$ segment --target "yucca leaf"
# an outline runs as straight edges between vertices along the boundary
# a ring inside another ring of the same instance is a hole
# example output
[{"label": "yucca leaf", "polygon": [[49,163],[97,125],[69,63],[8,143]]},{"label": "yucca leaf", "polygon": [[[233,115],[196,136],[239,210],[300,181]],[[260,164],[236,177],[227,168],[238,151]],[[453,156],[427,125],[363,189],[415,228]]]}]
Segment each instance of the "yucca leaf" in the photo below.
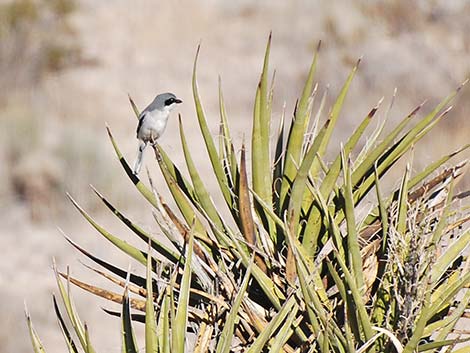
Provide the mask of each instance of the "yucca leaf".
[{"label": "yucca leaf", "polygon": [[269,206],[251,189],[250,188],[251,193],[256,201],[263,209],[267,216],[269,216],[275,223],[277,227],[281,227],[281,230],[285,233],[284,223],[280,217],[276,214],[275,214],[273,210],[269,209]]},{"label": "yucca leaf", "polygon": [[370,319],[366,310],[366,306],[359,288],[358,288],[356,284],[355,279],[351,274],[348,268],[342,258],[337,251],[335,251],[336,259],[344,275],[344,277],[352,297],[352,302],[353,302],[358,315],[359,321],[365,336],[366,340],[372,339],[373,334],[372,327]]},{"label": "yucca leaf", "polygon": [[[299,279],[300,288],[302,292],[302,296],[307,310],[307,313],[315,335],[321,349],[323,349],[323,341],[327,338],[329,333],[327,329],[329,319],[327,316],[327,305],[323,304],[318,295],[325,291],[321,282],[321,279],[316,269],[311,269],[314,273],[309,276],[309,273],[304,264],[300,259],[301,257],[299,249],[300,249],[300,245],[292,245],[294,250],[295,255],[297,275]],[[320,279],[320,283],[310,278]],[[342,336],[339,329],[335,332],[339,332],[341,337]],[[295,239],[292,239],[292,243],[295,244]],[[344,336],[340,338],[344,341]],[[329,302],[325,301],[323,302],[326,304]],[[319,284],[322,287],[318,287]]]},{"label": "yucca leaf", "polygon": [[80,319],[76,311],[74,304],[70,295],[70,278],[67,274],[63,276],[67,279],[67,287],[66,289],[60,278],[54,261],[53,265],[53,269],[56,279],[60,294],[66,310],[68,316],[76,334],[79,339],[81,345],[85,352],[95,353],[94,348],[90,345],[86,336],[85,328]]},{"label": "yucca leaf", "polygon": [[397,231],[403,236],[405,236],[407,228],[408,210],[408,181],[411,167],[408,163],[402,180],[398,202],[397,226]]},{"label": "yucca leaf", "polygon": [[[266,49],[262,72],[256,93],[253,117],[252,138],[252,179],[253,189],[268,206],[272,210],[272,179],[270,160],[270,131],[271,109],[268,94],[268,72],[271,38],[270,33]],[[269,218],[265,216],[263,210],[258,207],[256,208],[266,228],[269,232],[273,240],[275,237],[275,227],[273,223]]]},{"label": "yucca leaf", "polygon": [[156,202],[153,193],[141,182],[139,178],[135,175],[125,159],[120,151],[116,142],[110,130],[109,126],[106,126],[107,131],[110,139],[114,148],[116,154],[118,158],[126,173],[132,182],[136,187],[141,194],[155,207]]},{"label": "yucca leaf", "polygon": [[397,88],[395,88],[389,105],[386,111],[385,110],[384,116],[373,132],[367,136],[367,140],[363,147],[354,161],[354,165],[353,169],[357,168],[371,152],[377,146],[377,142],[382,133],[387,122],[391,111],[394,104],[397,92]]},{"label": "yucca leaf", "polygon": [[[439,122],[449,111],[451,107],[444,111],[436,118],[436,116],[457,94],[466,82],[465,82],[436,106],[434,110],[427,115],[412,128],[381,157],[377,163],[377,168],[379,175],[383,175],[411,146],[417,142]],[[355,193],[355,200],[361,200],[366,195],[372,184],[374,177],[370,174],[374,171],[369,171],[366,180],[364,180]],[[356,186],[355,178],[353,173],[353,182]]]},{"label": "yucca leaf", "polygon": [[283,181],[280,196],[280,205],[283,205],[288,191],[292,182],[296,178],[297,168],[301,162],[300,158],[304,142],[304,138],[308,127],[310,115],[309,100],[313,90],[314,84],[314,76],[316,69],[321,42],[319,42],[314,55],[303,89],[302,94],[296,108],[286,148],[284,160],[284,178],[288,179]]},{"label": "yucca leaf", "polygon": [[[446,180],[448,178],[452,175],[455,180],[465,169],[466,164],[467,166],[467,162],[466,160],[458,164],[457,164],[451,168],[447,168],[438,175],[432,179],[424,183],[410,194],[409,199],[412,202],[421,197],[427,192]],[[409,189],[413,188],[421,182],[432,173],[447,162],[451,158],[467,150],[470,146],[470,144],[468,144],[456,151],[443,157],[436,162],[432,163],[421,172],[411,179],[409,183]]]},{"label": "yucca leaf", "polygon": [[[296,320],[297,314],[297,310],[292,310],[289,314],[285,320],[283,326],[279,328],[276,335],[272,339],[269,343],[270,349],[269,347],[269,352],[272,353],[285,352],[286,347],[285,346],[288,341],[292,335],[300,320]],[[289,346],[288,348],[292,350]]]},{"label": "yucca leaf", "polygon": [[[211,241],[207,235],[204,226],[196,215],[191,205],[187,199],[185,195],[179,187],[177,183],[170,174],[168,170],[161,160],[159,160],[160,167],[163,175],[167,183],[169,189],[172,194],[175,201],[183,216],[188,224],[194,223],[194,228],[196,233],[199,238],[203,240],[207,243],[211,243]],[[154,207],[158,208],[158,204]]]},{"label": "yucca leaf", "polygon": [[130,95],[131,94],[128,94],[128,98],[134,113],[137,119],[139,119],[140,114],[139,110],[136,105],[134,101]]},{"label": "yucca leaf", "polygon": [[110,233],[93,220],[84,209],[80,207],[76,201],[67,192],[67,196],[73,204],[77,209],[84,217],[97,231],[118,248],[139,262],[144,265],[146,264],[146,253],[134,247],[126,242],[115,236]]},{"label": "yucca leaf", "polygon": [[[131,320],[134,322],[138,322],[144,324],[145,324],[145,314],[135,313],[131,313]],[[107,314],[111,316],[120,318],[123,316],[122,315],[121,311],[115,311],[108,309],[102,307],[101,309]]]},{"label": "yucca leaf", "polygon": [[285,150],[284,141],[285,117],[285,107],[284,105],[283,110],[279,124],[275,148],[273,163],[273,204],[275,212],[279,214],[281,213],[281,190],[283,181],[283,177],[284,155],[284,148]]},{"label": "yucca leaf", "polygon": [[[320,125],[320,119],[322,116],[324,108],[325,108],[326,102],[328,95],[328,88],[327,86],[322,96],[319,106],[316,110],[315,116],[314,116],[313,120],[312,125],[308,132],[308,138],[306,141],[305,147],[309,146],[312,144],[318,133],[318,128]],[[315,86],[314,91],[317,89]],[[319,160],[321,159],[320,157]]]},{"label": "yucca leaf", "polygon": [[424,301],[427,303],[421,311],[421,313],[416,322],[414,333],[405,347],[403,353],[412,353],[417,347],[424,331],[426,324],[430,318],[440,311],[442,307],[450,305],[451,301],[460,290],[470,282],[470,273],[466,273],[453,282],[449,283],[445,283],[441,285],[445,288],[437,298],[430,299],[432,298],[429,290],[426,294],[429,298]]},{"label": "yucca leaf", "polygon": [[123,294],[122,309],[122,316],[121,314],[122,322],[122,353],[138,353],[139,349],[138,349],[131,321],[130,308],[129,302],[128,291],[126,287]]},{"label": "yucca leaf", "polygon": [[[372,119],[375,115],[379,107],[383,100],[383,97],[372,110],[368,114],[350,137],[343,149],[345,157],[348,158],[350,154],[354,148],[368,126]],[[341,166],[341,154],[338,155],[333,163],[329,168],[327,173],[320,186],[320,191],[324,197],[328,197],[330,193],[335,185],[337,179],[340,174]]]},{"label": "yucca leaf", "polygon": [[[88,258],[106,269],[112,273],[122,278],[126,278],[128,272],[94,255],[86,250],[80,246],[61,231],[65,239],[76,249]],[[139,286],[145,286],[145,281],[142,277],[131,274],[130,277],[130,281],[135,284]]]},{"label": "yucca leaf", "polygon": [[91,343],[88,326],[85,322],[84,324],[85,336],[85,340],[86,344],[85,353],[91,353],[95,351],[93,349],[92,351]]},{"label": "yucca leaf", "polygon": [[201,322],[199,328],[197,335],[197,338],[194,346],[193,353],[205,353],[210,351],[211,340],[212,336],[213,336],[214,326],[205,322]]},{"label": "yucca leaf", "polygon": [[[314,198],[316,202],[314,206],[314,212],[318,213],[318,216],[323,215],[325,217],[316,217],[316,215],[308,218],[310,223],[310,218],[314,218],[316,222],[315,227],[319,230],[323,223],[330,234],[331,238],[337,249],[340,256],[345,260],[345,251],[343,245],[343,241],[341,233],[330,210],[327,205],[326,201],[321,194],[317,187],[308,183],[307,186]],[[312,250],[317,250],[315,245],[317,242],[314,237],[315,241],[310,240],[310,244],[312,244],[313,248]],[[322,240],[322,243],[326,243],[326,239],[328,234],[325,234]],[[312,236],[318,237],[318,233],[316,233]]]},{"label": "yucca leaf", "polygon": [[[234,150],[229,128],[227,116],[224,99],[222,91],[222,83],[219,75],[219,108],[221,124],[221,148],[220,153],[225,156],[225,162],[227,165],[226,169],[230,176],[227,180],[231,183],[230,189],[235,185],[235,181],[238,177],[238,172],[236,156]],[[231,209],[232,215],[235,210]]]},{"label": "yucca leaf", "polygon": [[376,169],[375,168],[374,174],[375,178],[376,194],[378,205],[380,219],[381,223],[382,233],[382,252],[386,252],[385,251],[387,245],[388,237],[388,232],[389,226],[387,209],[382,195],[379,181],[380,179]]},{"label": "yucca leaf", "polygon": [[215,144],[208,128],[201,101],[199,96],[196,73],[197,63],[200,47],[198,46],[194,62],[192,82],[193,94],[196,110],[198,120],[201,132],[203,136],[207,151],[209,155],[212,166],[214,172],[220,188],[225,200],[228,205],[231,205],[232,201],[230,191],[226,177],[216,149]]},{"label": "yucca leaf", "polygon": [[427,326],[423,334],[424,337],[431,336],[434,332],[439,332],[436,336],[436,341],[440,341],[445,339],[453,330],[458,322],[461,318],[464,313],[470,302],[470,291],[466,291],[460,301],[458,305],[449,316],[447,316],[443,319],[432,323]]},{"label": "yucca leaf", "polygon": [[[253,276],[256,280],[270,301],[277,310],[281,307],[280,300],[286,299],[283,293],[273,281],[272,279],[268,277],[264,271],[258,266],[255,263],[251,271]],[[240,256],[240,259],[243,264],[245,268],[249,266],[249,256],[242,247],[241,243],[236,241],[233,244],[237,251]]]},{"label": "yucca leaf", "polygon": [[327,125],[331,122],[327,120],[322,128],[317,135],[303,159],[302,163],[300,167],[291,192],[289,208],[293,210],[294,222],[298,223],[302,206],[302,204],[310,203],[310,207],[314,209],[310,211],[303,235],[302,244],[312,258],[316,250],[316,240],[321,227],[318,224],[318,217],[314,217],[320,215],[316,206],[311,204],[312,195],[305,197],[305,188],[308,184],[309,170],[311,170],[314,161],[318,159],[319,155],[318,153],[324,136],[327,131]]},{"label": "yucca leaf", "polygon": [[175,251],[171,249],[161,242],[154,238],[152,236],[130,220],[125,216],[118,210],[101,194],[92,186],[91,187],[95,193],[111,211],[114,214],[140,238],[146,242],[151,241],[152,248],[157,251],[171,262],[177,262],[179,256]]},{"label": "yucca leaf", "polygon": [[[421,186],[410,193],[408,198],[409,202],[413,202],[420,197],[424,195],[424,193],[428,191],[453,174],[457,174],[466,164],[466,162],[462,162],[454,167],[446,169],[433,179],[421,185]],[[416,186],[440,167],[445,164],[448,160],[469,148],[470,144],[468,144],[456,151],[441,158],[437,161],[432,163],[419,173],[409,180],[408,185],[408,189],[410,190]],[[369,225],[377,220],[378,210],[374,209],[367,217],[364,222],[365,224]],[[392,201],[398,200],[400,189],[398,187],[385,202],[385,206],[388,207]],[[378,176],[378,172],[377,174],[376,179]]]},{"label": "yucca leaf", "polygon": [[157,353],[158,351],[157,331],[156,318],[154,303],[153,287],[152,278],[152,260],[150,255],[151,251],[151,246],[149,242],[148,256],[147,258],[146,281],[146,291],[145,324],[145,353]]},{"label": "yucca leaf", "polygon": [[172,332],[172,353],[185,353],[185,348],[186,334],[188,318],[188,311],[191,282],[191,268],[194,239],[194,232],[192,228],[190,233],[189,240],[186,251],[184,269],[180,287],[178,304]]},{"label": "yucca leaf", "polygon": [[[320,146],[318,152],[321,158],[324,156],[332,134],[337,122],[338,118],[343,106],[344,101],[348,92],[350,85],[356,73],[361,60],[360,58],[356,64],[353,68],[341,90],[333,106],[328,119],[329,122],[326,126],[326,130],[324,135],[321,140]],[[311,176],[316,177],[320,166],[318,161],[313,163],[311,170]]]},{"label": "yucca leaf", "polygon": [[332,309],[328,300],[328,296],[321,278],[319,270],[318,263],[312,261],[309,255],[310,255],[299,241],[290,228],[286,225],[288,245],[292,250],[295,261],[295,268],[298,275],[300,271],[306,282],[308,278],[308,290],[312,288],[309,282],[311,281],[315,290],[315,295],[321,300],[321,304],[329,310]]},{"label": "yucca leaf", "polygon": [[353,351],[357,353],[362,353],[368,351],[370,346],[377,342],[381,335],[385,335],[389,337],[397,353],[402,353],[403,349],[399,339],[391,332],[385,329],[378,327],[373,327],[374,330],[379,331],[379,333],[375,335],[365,343],[357,350]]},{"label": "yucca leaf", "polygon": [[447,247],[443,253],[436,261],[433,265],[431,271],[431,278],[430,280],[432,284],[436,284],[442,277],[445,272],[448,268],[456,259],[467,247],[470,243],[470,231],[466,231],[457,239],[453,243]]},{"label": "yucca leaf", "polygon": [[237,291],[237,293],[230,310],[224,322],[224,326],[220,335],[219,338],[216,349],[216,353],[229,353],[231,350],[232,342],[234,334],[235,323],[238,316],[240,312],[240,308],[242,301],[247,293],[247,289],[249,281],[251,277],[251,271],[253,263],[253,257],[246,270],[243,281]]},{"label": "yucca leaf", "polygon": [[[240,161],[240,174],[238,186],[238,206],[240,218],[240,227],[243,235],[248,244],[255,246],[257,245],[257,237],[256,237],[254,221],[249,193],[248,179],[247,174],[245,156],[245,147],[243,144],[242,147]],[[255,261],[258,266],[263,272],[267,273],[267,267],[265,262],[260,255],[255,255]]]},{"label": "yucca leaf", "polygon": [[179,187],[188,198],[195,203],[196,198],[194,189],[190,182],[181,172],[171,160],[170,158],[164,150],[159,144],[158,147],[158,154],[161,158],[161,162],[163,162],[172,178],[177,182]]},{"label": "yucca leaf", "polygon": [[[299,308],[295,300],[295,296],[290,296],[286,301],[280,309],[278,313],[274,316],[264,330],[258,335],[253,343],[246,351],[246,353],[254,353],[262,351],[268,341],[274,334],[279,327],[286,322],[286,319],[290,313],[295,312],[296,314]],[[292,322],[288,323],[292,325]]]},{"label": "yucca leaf", "polygon": [[378,160],[381,155],[387,150],[394,140],[402,131],[408,124],[423,106],[424,102],[418,106],[399,123],[392,131],[387,134],[379,145],[375,146],[371,151],[357,167],[354,171],[352,175],[352,181],[354,185],[358,185],[359,182],[366,176],[372,173],[375,168],[378,168]]},{"label": "yucca leaf", "polygon": [[[468,338],[461,338],[463,339],[457,338],[458,339],[441,340],[433,342],[427,343],[422,344],[417,347],[416,351],[418,352],[422,352],[439,349],[447,346],[454,347],[456,344],[463,343],[470,341],[470,338],[466,337]],[[456,350],[452,350],[453,353],[468,353],[469,351],[469,346],[465,346],[461,348]]]},{"label": "yucca leaf", "polygon": [[221,220],[218,212],[215,207],[205,186],[201,178],[193,161],[185,136],[181,119],[181,116],[179,116],[179,122],[181,142],[182,145],[186,163],[191,178],[193,183],[195,193],[197,196],[197,203],[205,212],[214,224],[223,232],[224,226]]},{"label": "yucca leaf", "polygon": [[363,295],[365,294],[364,279],[364,275],[362,269],[362,261],[356,226],[355,207],[353,199],[351,175],[352,164],[350,159],[347,160],[343,150],[341,151],[342,161],[342,167],[345,181],[343,191],[343,196],[345,201],[344,206],[344,211],[346,219],[347,231],[347,241],[349,257],[348,261],[351,266],[351,271],[358,289]]},{"label": "yucca leaf", "polygon": [[61,314],[54,294],[52,295],[53,299],[53,302],[54,310],[56,314],[58,320],[59,326],[66,342],[68,350],[71,353],[78,353],[78,350],[66,325],[64,319]]},{"label": "yucca leaf", "polygon": [[[142,286],[136,285],[130,278],[131,276],[125,276],[127,277],[123,280],[118,277],[114,276],[103,271],[93,267],[86,264],[82,264],[87,268],[91,270],[101,276],[113,283],[118,285],[123,288],[127,287],[130,292],[146,298],[146,293],[145,284],[143,288]],[[145,283],[145,279],[138,276],[132,275],[133,278],[139,277],[139,281],[141,278]],[[128,280],[128,282],[125,281]]]},{"label": "yucca leaf", "polygon": [[[453,199],[455,180],[453,176],[450,180],[448,187],[444,180],[442,187],[444,188],[440,191],[439,191],[436,197],[438,197],[440,193],[444,193],[447,192],[446,200],[443,206],[441,215],[435,228],[433,234],[431,241],[431,244],[437,244],[441,241],[442,237],[447,231],[447,226],[449,222],[449,218],[451,211],[451,207]],[[429,198],[428,203],[429,207],[434,202],[435,198]],[[436,208],[440,207],[437,204],[435,207]]]},{"label": "yucca leaf", "polygon": [[167,285],[165,292],[164,298],[162,302],[162,306],[159,317],[157,329],[157,337],[159,345],[159,352],[166,353],[171,353],[171,342],[170,319],[170,295],[171,287]]},{"label": "yucca leaf", "polygon": [[33,347],[34,353],[46,353],[46,351],[37,333],[32,324],[32,321],[29,313],[27,309],[25,304],[25,316],[27,321],[28,329],[30,336],[31,342]]},{"label": "yucca leaf", "polygon": [[[315,253],[318,235],[322,226],[321,217],[321,213],[317,206],[311,204],[312,195],[306,194],[310,196],[305,196],[303,201],[304,207],[310,208],[307,224],[304,233],[305,234],[303,244],[311,244],[306,247],[311,248],[311,254]],[[335,185],[341,169],[341,155],[339,154],[330,168],[326,168],[327,172],[320,187],[320,191],[324,198],[328,197]],[[370,122],[371,119],[375,114],[381,102],[380,100],[376,107],[372,109],[350,138],[345,147],[346,155],[349,155]],[[313,141],[313,145],[318,145],[318,147],[316,163],[325,170],[322,166],[321,156],[318,152],[331,123],[331,119],[328,119]]]},{"label": "yucca leaf", "polygon": [[332,309],[319,272],[315,264],[309,263],[309,258],[303,254],[303,247],[299,242],[297,238],[293,236],[292,232],[288,232],[288,237],[289,245],[294,255],[296,271],[299,281],[301,290],[303,294],[303,299],[307,308],[307,312],[313,328],[321,347],[321,343],[333,330],[335,337],[341,345],[345,345],[346,341],[338,325],[334,322],[330,322],[329,313]]},{"label": "yucca leaf", "polygon": [[[300,166],[292,186],[292,190],[289,199],[289,209],[292,214],[292,222],[295,226],[294,233],[297,237],[300,214],[303,200],[304,193],[307,183],[309,172],[319,150],[322,138],[326,132],[326,129],[322,129],[313,143],[308,150],[306,154],[303,158]],[[309,251],[313,248],[312,244],[310,242],[311,238],[306,231],[303,241],[304,247]]]},{"label": "yucca leaf", "polygon": [[[69,275],[59,272],[58,274],[64,278],[66,278],[71,283],[84,290],[95,295],[105,299],[122,305],[123,301],[123,295],[116,293],[112,291],[101,288],[81,281]],[[141,311],[145,311],[145,301],[138,299],[132,298],[134,299],[130,299],[131,306],[135,309]]]}]

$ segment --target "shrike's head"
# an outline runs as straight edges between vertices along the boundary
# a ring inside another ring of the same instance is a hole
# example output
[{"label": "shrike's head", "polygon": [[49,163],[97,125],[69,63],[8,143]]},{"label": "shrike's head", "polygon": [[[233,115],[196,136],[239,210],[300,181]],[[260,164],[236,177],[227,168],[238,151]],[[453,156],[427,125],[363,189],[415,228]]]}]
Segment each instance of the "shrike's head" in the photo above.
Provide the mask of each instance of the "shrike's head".
[{"label": "shrike's head", "polygon": [[158,110],[170,112],[176,105],[182,103],[182,100],[178,99],[174,94],[170,93],[164,93],[156,96],[156,97],[149,107],[148,110],[152,111],[154,110]]}]

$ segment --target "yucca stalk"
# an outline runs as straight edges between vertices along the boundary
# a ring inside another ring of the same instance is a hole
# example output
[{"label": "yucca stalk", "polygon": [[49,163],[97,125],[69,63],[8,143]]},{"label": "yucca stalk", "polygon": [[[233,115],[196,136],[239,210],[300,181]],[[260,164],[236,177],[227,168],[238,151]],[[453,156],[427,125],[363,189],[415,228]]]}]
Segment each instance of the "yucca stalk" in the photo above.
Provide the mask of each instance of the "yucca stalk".
[{"label": "yucca stalk", "polygon": [[[273,150],[270,142],[272,93],[268,79],[271,36],[268,41],[261,77],[255,96],[251,142],[251,169],[246,160],[246,147],[242,145],[239,159],[228,128],[228,119],[221,88],[219,92],[221,135],[217,145],[209,130],[196,81],[197,51],[192,82],[197,119],[224,204],[215,204],[191,156],[191,148],[179,119],[181,141],[190,181],[160,146],[154,146],[155,156],[178,211],[171,209],[168,202],[154,188],[149,175],[150,187],[133,174],[109,128],[109,137],[126,174],[149,204],[162,233],[150,234],[141,229],[95,190],[100,200],[143,242],[140,247],[125,242],[102,227],[70,196],[72,203],[97,231],[118,248],[146,268],[146,278],[130,273],[92,254],[67,237],[70,244],[103,269],[89,268],[122,288],[119,294],[91,285],[55,270],[61,297],[79,343],[68,331],[58,307],[56,312],[70,352],[93,351],[87,331],[81,323],[70,296],[70,283],[109,300],[122,304],[122,311],[107,311],[121,317],[123,324],[123,352],[137,352],[137,344],[132,332],[132,320],[145,322],[145,352],[228,352],[241,350],[248,352],[393,352],[436,351],[442,347],[455,345],[459,340],[451,339],[456,324],[470,303],[470,295],[457,296],[470,282],[469,262],[463,252],[470,239],[470,231],[464,227],[470,216],[461,201],[468,193],[453,195],[454,187],[464,173],[466,161],[443,169],[450,159],[468,149],[469,145],[441,158],[415,175],[411,175],[411,160],[403,175],[401,186],[384,196],[381,179],[391,169],[398,169],[397,162],[449,112],[448,106],[461,87],[444,99],[437,107],[420,119],[416,118],[420,105],[384,136],[381,123],[362,149],[357,145],[379,109],[381,101],[370,111],[330,163],[324,160],[334,129],[339,123],[340,113],[358,65],[353,68],[324,122],[320,125],[325,99],[313,105],[318,90],[314,78],[320,45],[316,51],[289,127],[282,118]],[[366,208],[365,198],[370,194],[377,195],[377,204],[362,218],[358,213]],[[44,351],[31,325],[30,330],[36,351]],[[163,245],[162,236],[167,237],[173,246]],[[140,111],[130,99],[137,117]],[[413,118],[417,120],[411,128],[407,126]]]}]

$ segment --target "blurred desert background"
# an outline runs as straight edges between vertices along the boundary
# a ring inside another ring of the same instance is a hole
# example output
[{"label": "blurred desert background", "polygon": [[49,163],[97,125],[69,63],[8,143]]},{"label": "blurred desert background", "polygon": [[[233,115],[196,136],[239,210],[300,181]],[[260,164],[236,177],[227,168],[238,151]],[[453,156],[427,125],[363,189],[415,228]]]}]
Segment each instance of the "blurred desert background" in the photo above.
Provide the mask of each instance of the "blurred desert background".
[{"label": "blurred desert background", "polygon": [[[49,0],[0,0],[0,297],[0,353],[31,351],[23,310],[25,301],[48,353],[64,352],[66,348],[53,311],[51,293],[57,292],[51,265],[53,256],[63,271],[70,264],[72,274],[104,287],[110,287],[78,262],[84,259],[66,243],[58,228],[96,255],[127,269],[129,259],[108,245],[84,220],[65,197],[66,190],[104,226],[140,246],[98,200],[88,185],[92,184],[138,224],[154,234],[159,235],[150,209],[123,173],[106,133],[105,124],[109,124],[125,156],[132,163],[136,155],[135,118],[127,98],[130,93],[138,106],[143,109],[158,93],[171,91],[185,102],[178,109],[193,148],[195,162],[206,174],[210,185],[210,166],[199,133],[191,92],[191,72],[197,45],[202,42],[198,72],[200,92],[213,133],[218,134],[218,74],[221,78],[230,122],[237,148],[250,127],[254,95],[269,31],[273,32],[271,68],[276,70],[273,116],[279,119],[285,102],[287,116],[292,112],[317,43],[323,41],[316,79],[321,93],[328,87],[330,103],[339,91],[348,73],[358,58],[363,58],[340,119],[341,128],[332,144],[333,151],[383,95],[382,117],[396,87],[398,93],[389,119],[396,122],[426,98],[425,112],[470,76],[470,2],[465,0],[393,1],[306,1],[263,1]],[[465,86],[448,117],[415,150],[413,170],[418,172],[422,166],[470,142],[470,88]],[[112,305],[72,287],[78,310],[90,328],[98,352],[120,352],[120,321],[104,313],[99,306],[113,309]],[[184,169],[176,117],[174,113],[160,142],[173,159]],[[149,167],[157,186],[163,185],[152,155],[148,150],[143,164]],[[470,186],[468,176],[460,187]]]}]

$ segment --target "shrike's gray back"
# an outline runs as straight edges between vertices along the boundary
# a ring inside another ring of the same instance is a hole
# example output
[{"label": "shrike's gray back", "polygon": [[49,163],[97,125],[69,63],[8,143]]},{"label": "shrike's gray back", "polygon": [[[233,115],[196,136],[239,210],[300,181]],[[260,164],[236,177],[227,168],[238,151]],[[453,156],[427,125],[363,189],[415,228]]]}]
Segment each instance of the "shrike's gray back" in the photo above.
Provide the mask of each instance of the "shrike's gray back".
[{"label": "shrike's gray back", "polygon": [[169,102],[171,99],[175,100],[177,99],[175,95],[171,93],[164,93],[156,96],[154,100],[152,102],[144,111],[152,111],[156,109],[162,110],[166,105],[170,105],[165,103]]}]

